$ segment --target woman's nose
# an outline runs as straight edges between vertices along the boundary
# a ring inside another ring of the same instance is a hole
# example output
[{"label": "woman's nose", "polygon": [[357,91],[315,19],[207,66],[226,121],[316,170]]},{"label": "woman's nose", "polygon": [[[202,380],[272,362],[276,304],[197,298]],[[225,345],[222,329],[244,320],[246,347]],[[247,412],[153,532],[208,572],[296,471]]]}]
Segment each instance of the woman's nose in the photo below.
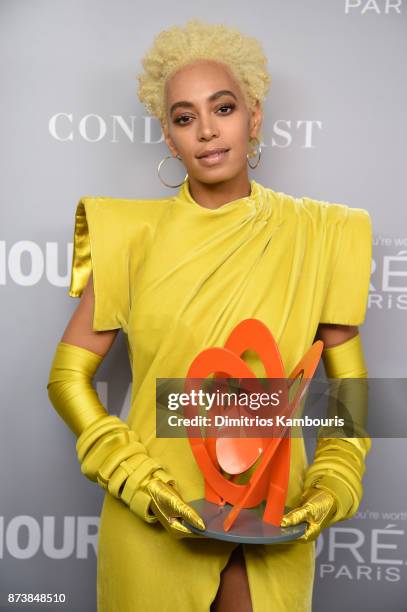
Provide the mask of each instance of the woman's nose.
[{"label": "woman's nose", "polygon": [[219,131],[217,127],[214,119],[210,117],[204,117],[200,119],[198,131],[198,135],[199,139],[209,139],[215,137],[219,135]]}]

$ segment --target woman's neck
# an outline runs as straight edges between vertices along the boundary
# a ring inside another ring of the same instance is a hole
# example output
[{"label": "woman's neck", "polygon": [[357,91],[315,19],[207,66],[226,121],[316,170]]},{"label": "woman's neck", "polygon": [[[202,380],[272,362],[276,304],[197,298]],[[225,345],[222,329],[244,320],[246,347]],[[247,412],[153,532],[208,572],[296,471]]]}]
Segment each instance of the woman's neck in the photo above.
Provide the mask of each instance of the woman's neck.
[{"label": "woman's neck", "polygon": [[231,179],[211,184],[199,181],[192,177],[188,177],[189,188],[190,194],[195,201],[202,206],[207,208],[214,209],[218,208],[225,204],[235,200],[249,196],[251,192],[251,185],[246,173],[240,177],[234,177]]}]

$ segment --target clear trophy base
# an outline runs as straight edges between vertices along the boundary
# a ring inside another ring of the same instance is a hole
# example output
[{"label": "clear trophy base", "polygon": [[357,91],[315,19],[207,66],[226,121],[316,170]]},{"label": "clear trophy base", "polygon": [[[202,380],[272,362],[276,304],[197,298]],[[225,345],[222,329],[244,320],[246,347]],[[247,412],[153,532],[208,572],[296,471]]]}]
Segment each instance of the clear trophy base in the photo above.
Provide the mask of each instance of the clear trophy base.
[{"label": "clear trophy base", "polygon": [[[304,534],[308,526],[305,521],[295,526],[283,527],[277,527],[267,523],[262,520],[265,506],[265,502],[254,508],[241,509],[237,518],[229,531],[225,532],[222,524],[233,506],[226,503],[223,507],[201,498],[187,503],[194,508],[203,519],[207,528],[203,531],[196,528],[183,519],[183,524],[195,533],[209,538],[232,542],[252,544],[276,544],[295,540]],[[292,508],[285,507],[285,514]]]}]

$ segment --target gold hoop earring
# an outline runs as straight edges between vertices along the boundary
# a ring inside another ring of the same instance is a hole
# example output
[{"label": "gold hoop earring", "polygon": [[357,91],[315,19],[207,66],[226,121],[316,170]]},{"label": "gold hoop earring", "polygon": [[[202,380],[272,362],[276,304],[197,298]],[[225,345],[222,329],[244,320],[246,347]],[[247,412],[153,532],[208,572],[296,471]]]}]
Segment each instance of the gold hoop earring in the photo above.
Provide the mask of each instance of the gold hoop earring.
[{"label": "gold hoop earring", "polygon": [[[257,137],[252,137],[254,138],[250,138],[249,142],[256,141],[258,144],[258,150],[256,151],[252,151],[246,155],[247,159],[247,162],[250,168],[255,169],[258,165],[260,161],[261,157],[261,144]],[[255,156],[257,153],[259,157],[255,165],[251,165],[249,159],[250,158]]]},{"label": "gold hoop earring", "polygon": [[[169,159],[175,159],[170,155],[166,155],[160,162],[157,168],[157,172],[158,176],[161,181],[165,186],[175,188],[180,186],[184,183],[188,176],[187,172],[184,178],[184,179],[180,184],[176,185],[171,185],[165,182],[160,175],[160,170],[163,164]],[[178,154],[177,153],[176,158],[177,160],[178,158],[181,162],[182,161]]]}]

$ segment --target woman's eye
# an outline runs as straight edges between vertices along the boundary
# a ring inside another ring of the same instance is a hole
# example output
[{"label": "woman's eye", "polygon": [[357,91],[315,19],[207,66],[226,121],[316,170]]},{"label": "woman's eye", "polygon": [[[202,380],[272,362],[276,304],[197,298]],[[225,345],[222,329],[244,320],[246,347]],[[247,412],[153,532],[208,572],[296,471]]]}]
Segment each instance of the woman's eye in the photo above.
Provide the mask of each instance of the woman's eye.
[{"label": "woman's eye", "polygon": [[[184,120],[192,119],[192,117],[185,115],[181,115],[174,120],[174,123],[181,125],[186,125],[190,122],[186,121],[186,123]],[[228,109],[226,110],[231,111],[235,108],[235,105],[233,104],[225,104],[220,107],[216,110],[220,111],[224,109]],[[220,114],[230,114],[230,112],[223,112]]]},{"label": "woman's eye", "polygon": [[184,119],[188,119],[191,117],[187,116],[183,116],[185,115],[181,116],[180,116],[174,120],[174,124],[175,123],[182,125],[185,125],[185,123],[180,122]]},{"label": "woman's eye", "polygon": [[[226,105],[222,105],[218,110],[221,110],[226,108],[227,109],[233,110],[235,107],[235,105],[233,104],[224,104]],[[220,113],[223,114],[227,114],[225,113]]]}]

